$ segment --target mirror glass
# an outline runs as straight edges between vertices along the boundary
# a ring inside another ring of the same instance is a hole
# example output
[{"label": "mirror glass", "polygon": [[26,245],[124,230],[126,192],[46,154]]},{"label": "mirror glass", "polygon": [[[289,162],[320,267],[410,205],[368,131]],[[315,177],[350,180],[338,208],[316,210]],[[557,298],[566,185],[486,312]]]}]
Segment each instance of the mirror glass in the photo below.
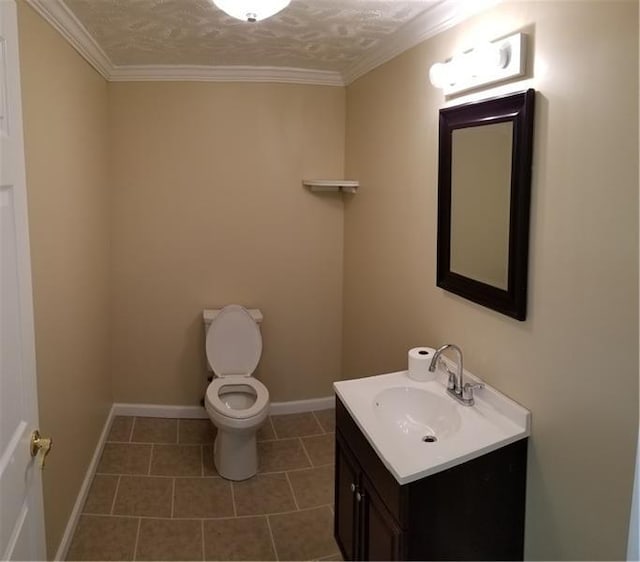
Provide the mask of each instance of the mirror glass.
[{"label": "mirror glass", "polygon": [[506,290],[508,286],[508,262],[509,218],[513,125],[512,121],[494,124],[457,129],[452,132],[451,195],[451,271],[470,278]]},{"label": "mirror glass", "polygon": [[437,286],[519,320],[526,319],[529,218],[533,132],[534,89],[523,92],[447,108],[440,109],[439,142]]}]

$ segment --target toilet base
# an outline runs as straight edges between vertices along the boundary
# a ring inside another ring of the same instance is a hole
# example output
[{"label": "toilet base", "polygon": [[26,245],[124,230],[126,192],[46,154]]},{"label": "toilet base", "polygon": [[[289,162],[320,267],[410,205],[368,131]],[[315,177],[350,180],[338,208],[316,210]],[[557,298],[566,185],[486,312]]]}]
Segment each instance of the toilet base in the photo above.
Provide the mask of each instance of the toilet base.
[{"label": "toilet base", "polygon": [[225,479],[236,481],[246,480],[257,474],[257,453],[256,430],[250,431],[229,431],[221,430],[219,426],[214,446],[214,462],[217,472]]}]

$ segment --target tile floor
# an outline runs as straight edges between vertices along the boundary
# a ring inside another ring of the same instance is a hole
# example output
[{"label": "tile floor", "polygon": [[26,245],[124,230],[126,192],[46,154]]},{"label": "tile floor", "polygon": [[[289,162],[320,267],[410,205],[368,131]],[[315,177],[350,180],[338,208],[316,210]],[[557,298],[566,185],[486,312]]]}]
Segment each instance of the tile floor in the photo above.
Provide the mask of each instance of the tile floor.
[{"label": "tile floor", "polygon": [[258,434],[259,473],[244,482],[230,482],[219,477],[212,462],[215,429],[208,420],[115,417],[68,553],[70,560],[340,560],[339,550],[332,536],[333,514],[334,409],[310,413],[270,416]]}]

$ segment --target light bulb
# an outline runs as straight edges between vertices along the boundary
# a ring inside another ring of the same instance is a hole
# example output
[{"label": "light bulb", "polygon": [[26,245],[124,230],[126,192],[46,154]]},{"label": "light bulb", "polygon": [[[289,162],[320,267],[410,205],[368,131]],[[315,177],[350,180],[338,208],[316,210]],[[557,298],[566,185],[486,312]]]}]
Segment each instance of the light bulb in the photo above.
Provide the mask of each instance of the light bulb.
[{"label": "light bulb", "polygon": [[254,23],[271,17],[279,12],[288,6],[291,0],[213,0],[214,4],[228,15],[240,20]]},{"label": "light bulb", "polygon": [[452,58],[447,65],[449,68],[448,84],[452,86],[452,85],[467,81],[472,72],[472,56],[468,53],[459,53]]},{"label": "light bulb", "polygon": [[475,76],[483,76],[492,74],[497,70],[504,68],[508,65],[510,52],[510,48],[508,44],[499,46],[497,43],[484,42],[473,49],[473,72]]},{"label": "light bulb", "polygon": [[442,89],[448,85],[448,73],[447,64],[438,62],[434,64],[430,67],[429,74],[429,79],[431,83],[434,87]]}]

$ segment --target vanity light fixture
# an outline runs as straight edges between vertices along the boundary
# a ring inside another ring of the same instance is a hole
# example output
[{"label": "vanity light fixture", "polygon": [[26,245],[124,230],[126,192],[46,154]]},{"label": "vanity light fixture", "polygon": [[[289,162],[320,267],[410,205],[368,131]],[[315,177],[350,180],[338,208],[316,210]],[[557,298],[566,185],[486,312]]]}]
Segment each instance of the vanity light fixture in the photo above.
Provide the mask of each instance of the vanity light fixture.
[{"label": "vanity light fixture", "polygon": [[525,71],[526,37],[522,32],[498,40],[484,43],[454,56],[443,63],[439,62],[432,65],[429,72],[429,78],[432,85],[443,90],[445,95],[450,95],[500,81],[524,75]]},{"label": "vanity light fixture", "polygon": [[253,23],[269,18],[276,14],[288,6],[291,0],[212,0],[216,6],[227,14],[237,19],[248,22]]}]

